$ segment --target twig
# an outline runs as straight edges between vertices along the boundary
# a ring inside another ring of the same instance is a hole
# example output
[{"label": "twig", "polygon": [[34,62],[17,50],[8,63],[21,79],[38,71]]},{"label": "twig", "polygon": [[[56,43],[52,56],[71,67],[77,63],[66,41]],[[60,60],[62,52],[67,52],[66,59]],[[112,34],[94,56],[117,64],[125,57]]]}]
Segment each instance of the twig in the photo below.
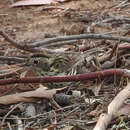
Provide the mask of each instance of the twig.
[{"label": "twig", "polygon": [[103,23],[109,23],[114,21],[119,22],[120,21],[121,22],[125,22],[130,23],[130,18],[126,18],[118,16],[115,16],[113,15],[108,18],[101,21],[99,21],[96,23],[94,24],[97,25]]},{"label": "twig", "polygon": [[93,43],[91,44],[85,44],[78,49],[81,51],[85,51],[90,49],[95,48],[99,46],[105,44],[109,44],[107,43],[103,40],[102,41]]},{"label": "twig", "polygon": [[57,103],[54,99],[53,97],[52,99],[50,99],[51,104],[54,106],[55,110],[60,109],[62,109]]},{"label": "twig", "polygon": [[114,8],[120,8],[129,1],[127,0],[124,1],[115,6]]},{"label": "twig", "polygon": [[77,42],[79,40],[69,40],[71,41],[67,41],[54,43],[43,45],[43,47],[58,46],[65,45],[71,45]]},{"label": "twig", "polygon": [[130,71],[125,69],[112,69],[108,70],[101,71],[95,72],[93,72],[82,74],[73,75],[69,76],[52,76],[42,77],[44,76],[38,77],[31,77],[19,78],[15,78],[1,79],[0,81],[0,85],[12,84],[17,83],[43,83],[58,82],[65,82],[78,81],[82,81],[90,79],[102,78],[116,75],[119,76],[125,76],[130,77]]},{"label": "twig", "polygon": [[113,55],[114,57],[114,52],[115,54],[118,47],[118,43],[116,43],[113,47],[113,48],[109,57],[109,59],[112,59]]},{"label": "twig", "polygon": [[14,57],[4,56],[0,56],[0,60],[2,61],[5,60],[9,61],[13,61],[21,63],[25,61],[25,59],[24,58]]}]

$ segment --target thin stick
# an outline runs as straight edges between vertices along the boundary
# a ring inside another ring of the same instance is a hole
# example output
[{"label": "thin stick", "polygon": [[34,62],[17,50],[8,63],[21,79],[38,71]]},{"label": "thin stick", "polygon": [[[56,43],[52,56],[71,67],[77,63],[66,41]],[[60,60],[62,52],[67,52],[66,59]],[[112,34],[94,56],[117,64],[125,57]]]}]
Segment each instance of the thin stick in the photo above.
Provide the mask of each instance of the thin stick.
[{"label": "thin stick", "polygon": [[6,61],[4,60],[9,61],[13,61],[21,63],[25,61],[25,59],[24,58],[16,57],[3,56],[0,56],[0,60],[2,61]]}]

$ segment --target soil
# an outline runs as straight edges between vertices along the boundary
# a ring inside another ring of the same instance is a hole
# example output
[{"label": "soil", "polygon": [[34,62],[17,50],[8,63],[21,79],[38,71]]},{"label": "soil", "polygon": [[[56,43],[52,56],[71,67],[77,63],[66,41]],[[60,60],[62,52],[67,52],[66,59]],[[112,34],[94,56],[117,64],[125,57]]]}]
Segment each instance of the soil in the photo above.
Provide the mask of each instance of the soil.
[{"label": "soil", "polygon": [[107,7],[113,6],[113,2],[115,5],[115,2],[111,0],[110,1],[106,0],[105,1],[99,0],[98,1],[92,0],[81,0],[73,1],[73,0],[69,2],[57,4],[51,6],[58,7],[63,7],[64,9],[65,10],[59,9],[53,9],[43,10],[44,7],[48,7],[49,5],[44,6],[26,7],[11,8],[9,7],[10,3],[11,2],[6,0],[4,1],[0,0],[0,9],[1,7],[0,14],[0,27],[4,30],[15,39],[18,41],[24,41],[28,40],[33,41],[37,41],[43,39],[44,39],[45,34],[55,34],[59,35],[74,34],[82,32],[88,25],[88,23],[78,22],[73,22],[73,20],[75,16],[72,16],[78,14],[78,10],[83,10],[86,15],[91,14],[91,13],[97,15],[94,17],[98,17],[99,13],[103,14]]}]

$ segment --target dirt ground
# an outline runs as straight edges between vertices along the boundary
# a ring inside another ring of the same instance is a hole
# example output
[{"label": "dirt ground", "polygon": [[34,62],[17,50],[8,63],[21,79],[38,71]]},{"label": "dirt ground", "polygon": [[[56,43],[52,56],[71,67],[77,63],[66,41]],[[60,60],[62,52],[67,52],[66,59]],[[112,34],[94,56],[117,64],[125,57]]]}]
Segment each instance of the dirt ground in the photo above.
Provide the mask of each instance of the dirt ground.
[{"label": "dirt ground", "polygon": [[[76,16],[79,17],[78,15],[86,14],[86,16],[89,15],[93,14],[98,18],[100,13],[100,16],[104,14],[106,10],[107,7],[109,7],[118,2],[118,1],[107,0],[103,1],[101,0],[97,1],[93,0],[73,0],[69,2],[52,5],[54,7],[61,7],[64,9],[56,9],[58,8],[44,10],[44,7],[47,7],[51,5],[42,6],[28,7],[9,8],[10,2],[5,0],[5,1],[0,0],[0,27],[7,32],[17,40],[20,41],[24,41],[28,40],[32,41],[36,41],[40,40],[44,38],[45,34],[54,34],[58,35],[75,34],[81,33],[88,25],[88,23],[80,22],[73,22],[73,20]],[[81,14],[78,14],[80,9],[81,10]]]},{"label": "dirt ground", "polygon": [[[10,7],[10,0],[0,0],[0,29],[8,34],[12,38],[21,44],[28,44],[48,38],[58,36],[72,35],[79,34],[90,33],[105,34],[109,34],[112,36],[125,36],[130,37],[130,29],[129,20],[121,23],[118,19],[113,22],[110,21],[102,23],[101,21],[108,19],[110,17],[114,17],[118,16],[122,17],[129,18],[130,14],[130,9],[128,5],[123,7],[120,5],[121,1],[119,0],[71,0],[67,2],[41,6],[32,6],[18,7],[14,8]],[[93,129],[100,114],[103,110],[101,110],[105,103],[104,102],[102,107],[96,107],[98,106],[96,101],[91,107],[88,112],[87,105],[82,105],[77,103],[82,102],[85,99],[81,98],[81,101],[76,99],[76,104],[80,105],[72,109],[67,113],[67,110],[63,111],[53,111],[49,104],[49,103],[44,102],[48,105],[43,107],[49,107],[48,111],[40,117],[39,115],[37,119],[23,119],[26,123],[24,124],[31,126],[30,124],[32,123],[34,127],[28,127],[27,130],[33,130],[41,128],[46,128],[49,130],[57,129],[70,130],[68,129],[75,130],[89,130]],[[19,86],[18,84],[14,85],[14,86],[10,85],[2,86],[0,90],[0,96],[8,95],[9,94],[27,91],[34,90],[40,86],[38,85],[31,85],[33,84]],[[0,35],[0,52],[1,50],[0,56],[6,55],[11,56],[27,55],[29,53],[17,49],[11,45]],[[106,88],[101,91],[102,96],[107,95],[107,99],[111,98],[110,94],[112,89],[111,88]],[[103,40],[95,40],[97,41],[87,39],[84,42],[89,45],[90,44],[95,45],[96,42],[100,42]],[[92,81],[83,84],[83,91],[86,86],[92,86]],[[108,40],[106,43],[110,43],[110,45],[113,45],[117,42]],[[100,46],[103,48],[105,55],[108,50],[104,46]],[[69,45],[64,47],[65,49],[69,49],[73,48]],[[49,47],[47,49],[60,49],[60,47],[53,48]],[[86,125],[83,120],[87,118],[88,123],[87,121]],[[11,49],[16,50],[12,52],[7,49]],[[51,114],[48,112],[50,108],[52,110]],[[77,119],[81,120],[76,122],[75,119]],[[37,104],[37,112],[39,108],[40,109]],[[63,112],[65,114],[63,118],[62,116]],[[3,66],[2,60],[0,65]],[[4,120],[1,115],[0,119]],[[39,114],[43,110],[39,110]],[[112,125],[108,128],[108,129],[112,128]],[[53,123],[57,125],[52,126]],[[15,130],[17,128],[12,126]],[[112,91],[112,94],[116,94]],[[124,53],[126,54],[130,52]],[[82,108],[79,107],[82,106]],[[51,115],[53,113],[53,116]]]}]

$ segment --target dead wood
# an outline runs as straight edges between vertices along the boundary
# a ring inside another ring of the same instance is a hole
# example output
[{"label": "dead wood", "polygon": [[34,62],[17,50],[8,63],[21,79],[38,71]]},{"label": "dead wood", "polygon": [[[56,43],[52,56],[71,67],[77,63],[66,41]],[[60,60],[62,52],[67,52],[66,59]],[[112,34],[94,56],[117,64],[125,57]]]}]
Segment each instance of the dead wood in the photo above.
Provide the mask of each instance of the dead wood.
[{"label": "dead wood", "polygon": [[14,104],[22,102],[35,102],[41,99],[42,98],[49,99],[51,103],[52,103],[54,107],[59,108],[60,108],[58,104],[54,101],[53,96],[58,92],[63,91],[68,88],[64,87],[66,88],[56,89],[46,90],[42,87],[39,88],[33,91],[31,91],[20,93],[9,95],[4,96],[0,97],[0,104],[3,105],[7,105]]},{"label": "dead wood", "polygon": [[70,76],[53,76],[43,77],[45,76],[41,77],[43,76],[37,77],[33,77],[17,78],[13,78],[1,79],[0,81],[0,85],[4,85],[18,83],[46,83],[59,82],[63,82],[78,81],[82,81],[92,79],[90,80],[94,79],[98,79],[106,77],[115,76],[113,75],[120,76],[124,76],[129,77],[130,75],[130,74],[129,70],[123,69],[109,69],[111,70],[107,70],[96,72],[91,72],[83,74],[79,74]]}]

